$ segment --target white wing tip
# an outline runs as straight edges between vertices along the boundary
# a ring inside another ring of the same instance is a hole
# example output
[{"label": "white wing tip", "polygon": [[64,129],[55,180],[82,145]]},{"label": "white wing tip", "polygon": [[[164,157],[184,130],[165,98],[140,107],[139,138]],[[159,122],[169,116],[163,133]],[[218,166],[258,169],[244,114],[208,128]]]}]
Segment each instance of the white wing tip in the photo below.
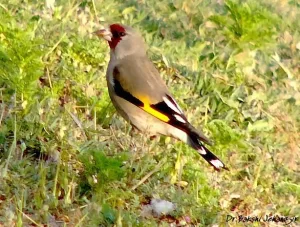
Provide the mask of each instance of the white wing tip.
[{"label": "white wing tip", "polygon": [[224,168],[224,165],[220,160],[216,159],[215,160],[211,160],[210,162],[214,167],[218,169],[223,168]]},{"label": "white wing tip", "polygon": [[174,116],[176,119],[177,120],[183,123],[187,123],[186,120],[183,119],[180,115],[174,114]]},{"label": "white wing tip", "polygon": [[198,148],[198,153],[200,153],[202,155],[206,155],[207,153],[203,146],[199,149]]},{"label": "white wing tip", "polygon": [[174,111],[179,114],[183,114],[182,111],[175,101],[173,99],[172,102],[173,100],[175,104],[174,104],[170,101],[168,97],[164,96],[163,99],[164,101],[169,107],[170,108]]}]

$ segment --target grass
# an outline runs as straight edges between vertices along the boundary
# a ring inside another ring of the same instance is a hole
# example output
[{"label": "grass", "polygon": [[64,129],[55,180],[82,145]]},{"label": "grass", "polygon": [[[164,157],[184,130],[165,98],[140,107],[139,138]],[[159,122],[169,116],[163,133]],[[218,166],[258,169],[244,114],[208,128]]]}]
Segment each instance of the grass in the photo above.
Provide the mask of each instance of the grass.
[{"label": "grass", "polygon": [[[299,163],[300,149],[300,67],[300,5],[295,1],[278,0],[261,2],[257,0],[199,1],[132,1],[55,1],[54,7],[48,6],[42,1],[5,1],[0,3],[0,226],[7,226],[122,226],[167,226],[172,223],[200,226],[225,225],[227,215],[261,216],[273,214],[292,217],[299,215],[300,187]],[[130,127],[117,115],[108,97],[105,78],[106,67],[109,59],[109,51],[105,42],[99,40],[91,34],[95,29],[112,22],[119,22],[133,26],[142,33],[149,47],[149,55],[194,126],[201,127],[214,142],[212,149],[229,166],[230,171],[217,173],[191,149],[182,143],[166,137],[149,140],[147,136],[134,133],[130,137]],[[177,208],[171,215],[159,217],[141,215],[142,207],[152,198],[161,198],[175,203]],[[246,223],[226,222],[230,226],[242,226]]]}]

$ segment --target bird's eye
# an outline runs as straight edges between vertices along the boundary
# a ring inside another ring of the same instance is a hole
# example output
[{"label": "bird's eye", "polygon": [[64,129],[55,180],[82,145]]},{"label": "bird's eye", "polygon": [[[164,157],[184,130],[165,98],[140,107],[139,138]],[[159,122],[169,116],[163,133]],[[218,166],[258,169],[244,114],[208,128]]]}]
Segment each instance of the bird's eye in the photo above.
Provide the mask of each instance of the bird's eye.
[{"label": "bird's eye", "polygon": [[113,38],[119,39],[118,38],[125,36],[127,34],[124,32],[120,32],[114,31],[112,32]]}]

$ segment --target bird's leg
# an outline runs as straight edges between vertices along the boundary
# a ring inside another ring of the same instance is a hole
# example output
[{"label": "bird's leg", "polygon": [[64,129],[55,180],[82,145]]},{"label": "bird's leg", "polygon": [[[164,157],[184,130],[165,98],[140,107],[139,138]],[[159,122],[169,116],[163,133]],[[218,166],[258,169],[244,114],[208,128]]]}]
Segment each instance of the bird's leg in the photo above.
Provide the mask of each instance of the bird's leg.
[{"label": "bird's leg", "polygon": [[136,135],[138,131],[138,129],[132,125],[132,126],[129,132],[130,138],[130,142],[129,147],[134,149],[133,150],[135,153],[137,149],[134,142],[133,139]]},{"label": "bird's leg", "polygon": [[151,135],[150,138],[151,141],[157,138],[157,135]]},{"label": "bird's leg", "polygon": [[130,125],[132,126],[129,132],[129,135],[132,137],[134,137],[134,134],[137,134],[138,130],[139,131],[134,125]]}]

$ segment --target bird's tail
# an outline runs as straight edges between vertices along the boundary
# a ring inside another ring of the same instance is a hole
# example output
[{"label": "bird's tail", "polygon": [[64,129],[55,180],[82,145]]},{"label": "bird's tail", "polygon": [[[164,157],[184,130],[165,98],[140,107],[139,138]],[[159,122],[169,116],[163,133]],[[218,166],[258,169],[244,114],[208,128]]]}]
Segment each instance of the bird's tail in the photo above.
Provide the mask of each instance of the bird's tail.
[{"label": "bird's tail", "polygon": [[191,125],[191,130],[188,132],[186,132],[188,136],[188,140],[187,143],[199,153],[208,163],[214,167],[214,169],[218,171],[223,168],[224,169],[229,170],[221,160],[203,145],[202,141],[201,143],[202,138],[197,131],[196,132],[192,126]]}]

